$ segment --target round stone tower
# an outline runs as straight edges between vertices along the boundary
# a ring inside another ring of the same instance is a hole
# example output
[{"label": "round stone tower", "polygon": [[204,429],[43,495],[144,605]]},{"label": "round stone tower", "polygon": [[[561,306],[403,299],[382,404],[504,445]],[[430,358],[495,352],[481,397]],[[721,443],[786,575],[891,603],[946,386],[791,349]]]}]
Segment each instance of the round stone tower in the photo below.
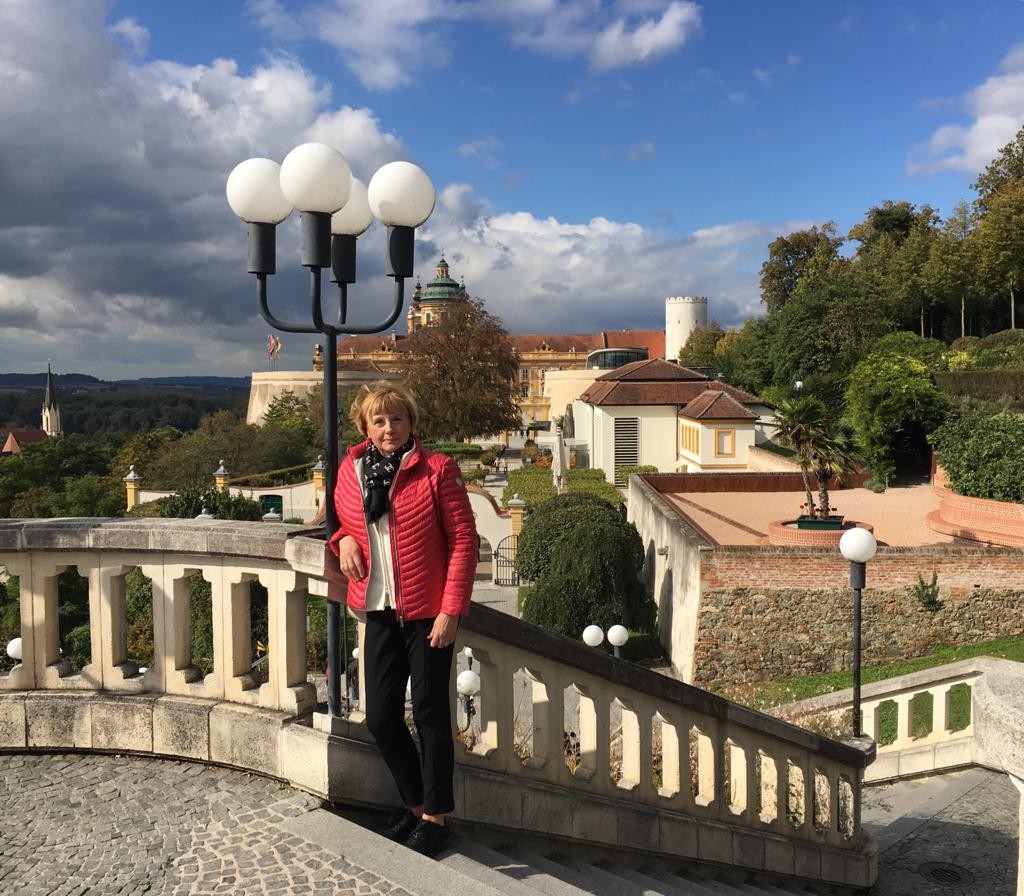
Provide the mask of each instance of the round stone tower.
[{"label": "round stone tower", "polygon": [[708,326],[708,298],[704,296],[676,296],[665,299],[665,360],[676,361],[680,351],[693,331]]}]

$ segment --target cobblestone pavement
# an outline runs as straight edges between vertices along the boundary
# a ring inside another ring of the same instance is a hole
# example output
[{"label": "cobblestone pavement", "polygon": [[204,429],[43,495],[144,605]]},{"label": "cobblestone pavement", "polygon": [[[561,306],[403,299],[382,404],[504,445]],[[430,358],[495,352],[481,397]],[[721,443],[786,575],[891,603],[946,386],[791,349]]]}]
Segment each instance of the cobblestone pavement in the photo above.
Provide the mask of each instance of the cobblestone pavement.
[{"label": "cobblestone pavement", "polygon": [[186,762],[83,754],[0,755],[3,783],[0,789],[0,885],[6,891],[31,896],[111,896],[135,894],[166,896],[220,893],[289,896],[293,894],[344,894],[348,896],[409,896],[382,878],[277,827],[280,822],[319,809],[320,801],[278,783],[249,774]]},{"label": "cobblestone pavement", "polygon": [[876,896],[1014,896],[1017,892],[1019,794],[1005,773],[986,772],[980,783],[879,856],[879,881],[875,891]]}]

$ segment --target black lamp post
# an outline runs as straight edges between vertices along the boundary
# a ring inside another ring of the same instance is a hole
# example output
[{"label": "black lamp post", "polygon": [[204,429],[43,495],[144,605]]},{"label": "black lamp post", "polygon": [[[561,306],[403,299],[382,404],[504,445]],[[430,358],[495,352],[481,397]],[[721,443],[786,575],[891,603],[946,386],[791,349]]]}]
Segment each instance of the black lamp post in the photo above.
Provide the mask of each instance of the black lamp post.
[{"label": "black lamp post", "polygon": [[[434,208],[435,192],[427,173],[409,162],[393,162],[376,171],[368,187],[352,176],[348,163],[336,149],[321,143],[307,143],[294,148],[281,164],[258,157],[240,163],[229,175],[226,191],[229,204],[236,215],[249,224],[248,271],[257,275],[257,301],[260,314],[269,325],[282,332],[322,334],[323,338],[323,363],[325,447],[325,533],[328,540],[339,528],[333,500],[338,464],[337,336],[376,333],[388,329],[400,315],[404,299],[404,279],[413,275],[414,230],[428,219]],[[356,281],[356,239],[369,228],[375,217],[387,226],[386,273],[396,280],[393,310],[382,322],[368,326],[347,325],[347,286]],[[301,212],[302,243],[301,264],[310,270],[311,323],[284,322],[273,315],[268,307],[267,276],[276,273],[276,228],[295,208]],[[347,658],[338,658],[339,630],[345,621],[338,601],[328,601],[328,704],[331,715],[342,714],[340,674]],[[321,291],[321,271],[329,267],[338,286],[337,312],[332,323],[326,321]]]},{"label": "black lamp post", "polygon": [[852,528],[843,534],[839,543],[841,553],[851,564],[851,586],[854,592],[853,615],[853,735],[858,738],[862,735],[861,724],[861,595],[866,583],[866,564],[876,553],[877,543],[873,534],[864,528]]}]

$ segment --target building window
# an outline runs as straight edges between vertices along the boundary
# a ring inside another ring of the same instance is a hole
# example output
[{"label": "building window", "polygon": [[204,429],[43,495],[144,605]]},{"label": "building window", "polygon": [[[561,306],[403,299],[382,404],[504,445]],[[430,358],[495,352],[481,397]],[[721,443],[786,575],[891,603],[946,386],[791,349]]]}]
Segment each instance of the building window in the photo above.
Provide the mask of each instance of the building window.
[{"label": "building window", "polygon": [[715,457],[735,457],[735,429],[715,429]]}]

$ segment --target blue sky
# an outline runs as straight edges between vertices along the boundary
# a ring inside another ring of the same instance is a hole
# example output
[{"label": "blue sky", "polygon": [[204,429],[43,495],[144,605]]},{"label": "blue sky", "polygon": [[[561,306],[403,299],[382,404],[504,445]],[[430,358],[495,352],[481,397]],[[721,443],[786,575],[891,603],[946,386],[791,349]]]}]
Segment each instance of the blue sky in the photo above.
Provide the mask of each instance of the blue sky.
[{"label": "blue sky", "polygon": [[[457,276],[517,333],[661,327],[666,295],[708,294],[712,315],[728,326],[760,312],[756,274],[775,235],[832,219],[843,234],[883,199],[904,199],[949,213],[985,164],[1024,122],[1024,2],[913,2],[909,3],[693,2],[686,0],[252,0],[120,0],[3,0],[5,27],[0,35],[0,109],[6,123],[0,144],[0,327],[5,345],[0,370],[39,370],[52,357],[56,369],[114,378],[196,372],[238,375],[265,368],[266,325],[256,315],[251,278],[244,272],[244,228],[225,206],[222,184],[235,163],[254,154],[279,159],[295,144],[314,138],[339,146],[364,180],[388,160],[410,158],[431,173],[439,196],[436,213],[419,232],[416,267],[427,279],[443,247]],[[281,229],[272,303],[284,315],[304,316],[306,284],[297,268],[295,215]],[[371,317],[386,289],[380,232],[362,237],[355,313]],[[308,368],[312,339],[285,336],[284,367]]]}]

